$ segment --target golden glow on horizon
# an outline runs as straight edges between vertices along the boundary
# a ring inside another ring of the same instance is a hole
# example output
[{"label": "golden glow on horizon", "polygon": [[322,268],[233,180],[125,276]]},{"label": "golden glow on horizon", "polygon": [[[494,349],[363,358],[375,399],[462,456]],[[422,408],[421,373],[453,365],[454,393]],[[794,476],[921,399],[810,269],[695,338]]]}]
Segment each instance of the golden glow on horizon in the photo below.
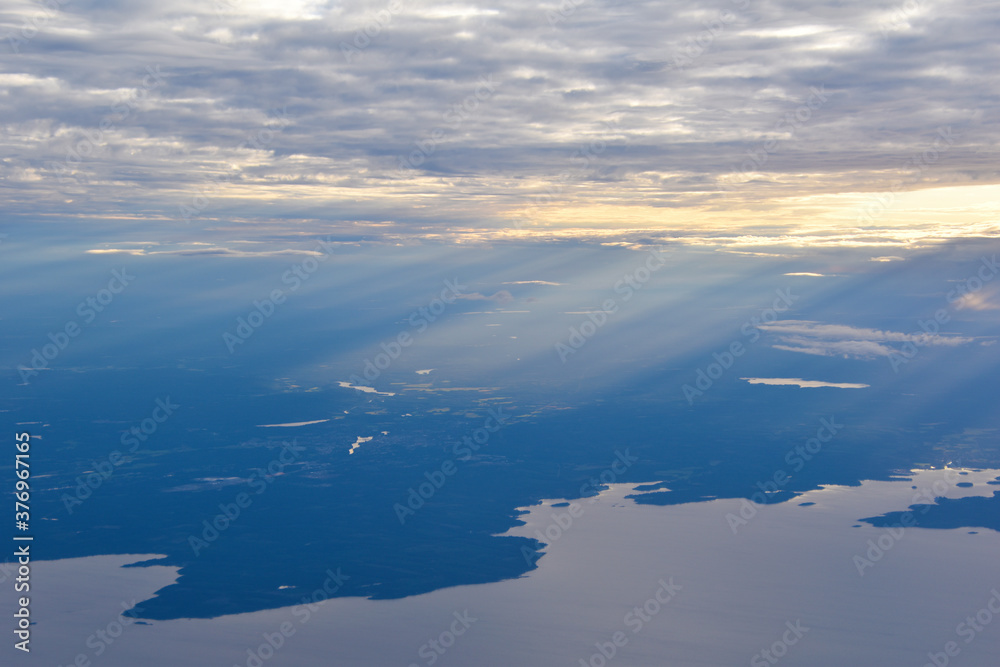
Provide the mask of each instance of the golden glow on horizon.
[{"label": "golden glow on horizon", "polygon": [[810,237],[840,238],[840,245],[883,245],[887,240],[899,244],[931,243],[959,237],[1000,235],[1000,185],[952,186],[902,192],[824,194],[782,197],[750,203],[745,193],[740,193],[742,203],[726,210],[716,204],[669,207],[634,204],[552,205],[514,209],[509,214],[510,219],[526,221],[522,228],[536,234],[548,231],[564,237],[569,229],[583,232],[641,230],[702,234],[749,235],[764,241],[783,243],[795,239],[796,245],[807,244]]}]

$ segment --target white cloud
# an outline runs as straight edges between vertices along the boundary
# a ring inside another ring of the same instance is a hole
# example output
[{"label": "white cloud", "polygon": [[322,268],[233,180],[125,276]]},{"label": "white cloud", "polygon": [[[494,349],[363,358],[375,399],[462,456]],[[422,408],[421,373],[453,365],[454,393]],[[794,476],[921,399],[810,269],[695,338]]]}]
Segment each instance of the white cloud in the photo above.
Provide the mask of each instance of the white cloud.
[{"label": "white cloud", "polygon": [[871,385],[858,383],[835,383],[797,378],[740,378],[747,381],[751,384],[778,385],[786,385],[797,386],[805,388],[831,387],[834,388],[867,388]]},{"label": "white cloud", "polygon": [[515,281],[505,282],[501,284],[508,285],[535,285],[558,286],[563,285],[563,283],[553,282],[541,280],[527,280],[523,281]]},{"label": "white cloud", "polygon": [[329,421],[329,419],[322,419],[318,420],[300,422],[284,423],[261,425],[257,425],[258,427],[275,428],[281,428],[296,427],[321,423]]},{"label": "white cloud", "polygon": [[216,245],[198,242],[192,242],[186,245],[199,247],[181,247],[172,249],[151,251],[133,248],[128,249],[118,248],[90,249],[84,251],[89,254],[127,254],[139,256],[146,255],[206,255],[236,257],[262,257],[292,255],[323,256],[321,252],[313,250],[290,248],[275,250],[262,250],[258,251],[242,250],[236,250]]},{"label": "white cloud", "polygon": [[956,308],[962,310],[987,311],[1000,309],[1000,286],[994,285],[988,285],[976,292],[969,292],[960,297],[956,303]]},{"label": "white cloud", "polygon": [[104,249],[90,249],[85,252],[89,254],[121,254],[140,255],[144,255],[145,251],[142,249],[135,249],[108,248]]},{"label": "white cloud", "polygon": [[898,351],[898,347],[907,342],[921,346],[955,346],[971,343],[975,339],[954,335],[918,333],[906,333],[834,324],[826,324],[809,321],[784,320],[768,324],[763,324],[759,327],[780,341],[771,345],[776,349],[821,356],[838,356],[865,359],[887,356]]}]

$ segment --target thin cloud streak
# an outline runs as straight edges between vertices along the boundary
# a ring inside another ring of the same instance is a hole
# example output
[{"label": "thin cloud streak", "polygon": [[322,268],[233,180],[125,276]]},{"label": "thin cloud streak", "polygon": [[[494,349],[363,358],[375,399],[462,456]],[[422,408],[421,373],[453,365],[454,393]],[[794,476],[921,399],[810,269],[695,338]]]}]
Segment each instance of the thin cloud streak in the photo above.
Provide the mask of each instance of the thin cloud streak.
[{"label": "thin cloud streak", "polygon": [[761,324],[759,328],[775,337],[779,342],[771,345],[776,349],[818,356],[838,356],[860,359],[887,357],[900,351],[891,344],[915,343],[921,346],[934,346],[953,347],[974,342],[973,338],[944,334],[906,333],[834,324],[826,324],[809,321],[784,320],[768,324]]}]

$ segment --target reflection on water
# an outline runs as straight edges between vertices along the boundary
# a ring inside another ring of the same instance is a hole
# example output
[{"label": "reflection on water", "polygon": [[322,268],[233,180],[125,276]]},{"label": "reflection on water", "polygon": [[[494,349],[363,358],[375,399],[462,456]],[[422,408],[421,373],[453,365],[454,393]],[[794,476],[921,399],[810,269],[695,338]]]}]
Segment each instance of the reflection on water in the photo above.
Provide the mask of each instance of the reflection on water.
[{"label": "reflection on water", "polygon": [[[745,664],[782,638],[789,624],[801,630],[801,639],[788,647],[784,664],[825,666],[918,664],[947,641],[959,640],[964,664],[987,664],[1000,650],[1000,634],[982,631],[968,645],[954,636],[956,625],[981,608],[997,585],[995,561],[1000,535],[994,531],[934,530],[907,527],[861,576],[854,559],[870,555],[871,544],[886,546],[887,529],[857,523],[858,518],[905,508],[925,492],[959,498],[991,496],[1000,470],[915,470],[906,480],[826,487],[802,495],[802,502],[761,506],[739,535],[732,534],[725,515],[740,511],[741,501],[723,500],[664,507],[636,505],[626,497],[636,492],[631,485],[613,484],[598,495],[582,499],[548,500],[523,510],[523,523],[508,534],[553,536],[535,570],[522,578],[487,585],[454,587],[400,600],[377,601],[353,598],[201,621],[176,620],[132,627],[99,658],[102,666],[145,664],[160,649],[178,665],[246,665],[250,653],[285,623],[294,631],[268,664],[293,665],[361,664],[368,665],[428,664],[419,650],[449,629],[456,613],[475,620],[441,657],[444,664],[549,666],[590,660],[619,631],[628,640],[616,649],[615,665],[683,664],[692,665]],[[87,653],[86,639],[97,630],[94,618],[116,619],[122,599],[141,599],[173,577],[174,568],[121,569],[118,565],[150,556],[92,558],[37,563],[38,658],[65,665],[79,652]]]}]

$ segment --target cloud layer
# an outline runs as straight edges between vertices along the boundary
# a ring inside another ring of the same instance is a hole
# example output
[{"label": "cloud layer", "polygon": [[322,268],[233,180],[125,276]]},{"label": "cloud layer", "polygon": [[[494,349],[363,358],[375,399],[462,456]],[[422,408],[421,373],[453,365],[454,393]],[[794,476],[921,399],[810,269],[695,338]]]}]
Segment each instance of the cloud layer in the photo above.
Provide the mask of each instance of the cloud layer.
[{"label": "cloud layer", "polygon": [[[756,238],[802,243],[894,245],[967,234],[997,234],[996,196],[970,196],[967,189],[996,185],[999,136],[995,74],[1000,5],[966,7],[940,2],[846,2],[822,6],[803,1],[684,4],[581,2],[434,3],[404,0],[353,3],[171,0],[151,5],[19,2],[0,11],[2,145],[3,206],[12,213],[69,216],[130,216],[168,227],[295,218],[298,224],[381,225],[376,235],[441,238],[549,235],[554,228],[620,240],[656,230],[686,242],[753,245]],[[926,206],[912,191],[936,187],[934,215],[922,219]]]}]

